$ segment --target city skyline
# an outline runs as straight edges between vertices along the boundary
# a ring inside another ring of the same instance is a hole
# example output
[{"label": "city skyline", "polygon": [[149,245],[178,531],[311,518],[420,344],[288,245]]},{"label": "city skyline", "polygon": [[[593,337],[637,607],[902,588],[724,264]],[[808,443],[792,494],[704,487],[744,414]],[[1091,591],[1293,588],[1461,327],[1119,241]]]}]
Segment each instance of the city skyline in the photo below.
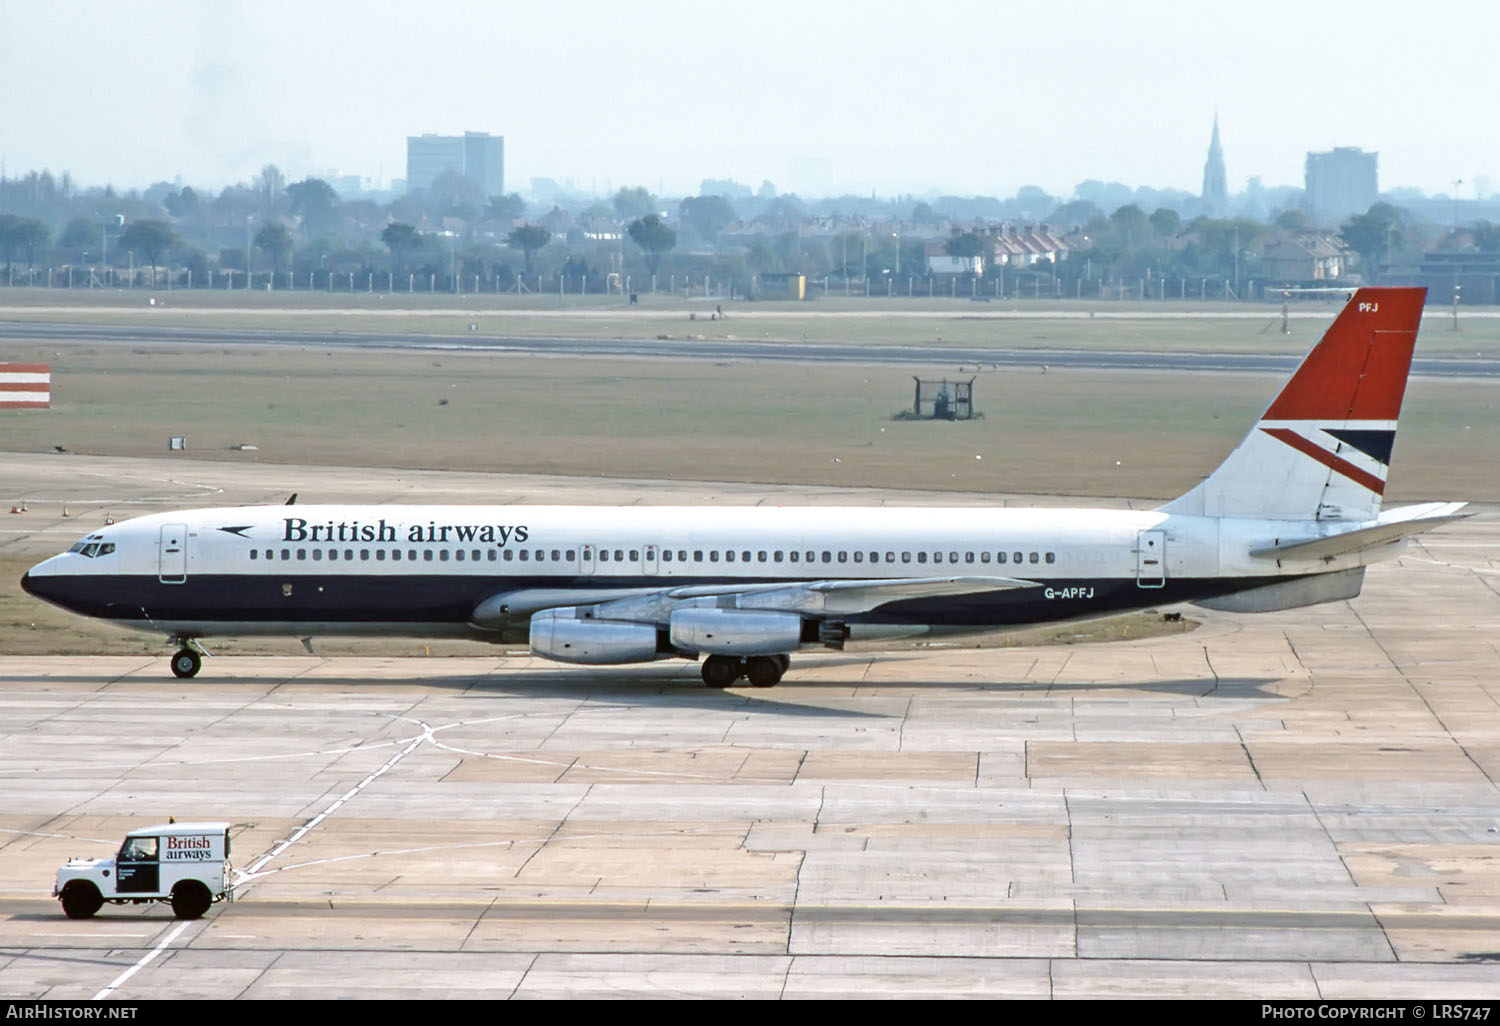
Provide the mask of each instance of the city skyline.
[{"label": "city skyline", "polygon": [[[574,0],[543,12],[455,0],[419,14],[395,4],[155,1],[148,18],[92,0],[0,7],[0,154],[8,175],[46,169],[88,186],[140,187],[164,179],[213,188],[248,180],[267,162],[296,178],[338,170],[386,186],[404,175],[407,136],[482,131],[505,137],[509,189],[543,176],[600,194],[630,184],[673,195],[694,194],[701,179],[724,178],[800,193],[1011,195],[1027,184],[1064,198],[1088,178],[1199,193],[1206,134],[1217,111],[1232,195],[1256,177],[1265,187],[1300,186],[1306,153],[1353,146],[1380,153],[1381,185],[1470,198],[1500,176],[1500,141],[1483,135],[1487,31],[1457,33],[1439,51],[1390,28],[1412,20],[1403,6],[1371,3],[1354,19],[1278,2],[1261,6],[1234,32],[1197,24],[1175,5],[1066,3],[1046,11],[957,1],[941,18],[913,19],[905,4],[828,4],[810,11],[775,0],[752,9],[711,5],[689,17],[677,5],[650,2],[628,12],[591,0]],[[1500,16],[1480,3],[1445,7],[1448,17],[1481,28],[1500,24]]]}]

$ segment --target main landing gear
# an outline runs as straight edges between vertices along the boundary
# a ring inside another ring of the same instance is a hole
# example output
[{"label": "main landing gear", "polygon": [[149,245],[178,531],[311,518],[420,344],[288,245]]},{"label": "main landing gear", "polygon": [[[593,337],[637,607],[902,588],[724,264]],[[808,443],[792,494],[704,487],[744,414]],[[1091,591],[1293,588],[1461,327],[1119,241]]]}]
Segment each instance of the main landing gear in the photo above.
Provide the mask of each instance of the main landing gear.
[{"label": "main landing gear", "polygon": [[753,687],[772,687],[780,681],[789,667],[790,656],[778,655],[743,658],[721,655],[713,655],[705,658],[701,672],[704,683],[710,687],[729,687],[742,677],[746,678]]},{"label": "main landing gear", "polygon": [[191,638],[173,638],[172,641],[181,644],[182,648],[174,654],[171,660],[171,668],[174,675],[179,678],[191,678],[197,675],[201,668],[203,649]]}]

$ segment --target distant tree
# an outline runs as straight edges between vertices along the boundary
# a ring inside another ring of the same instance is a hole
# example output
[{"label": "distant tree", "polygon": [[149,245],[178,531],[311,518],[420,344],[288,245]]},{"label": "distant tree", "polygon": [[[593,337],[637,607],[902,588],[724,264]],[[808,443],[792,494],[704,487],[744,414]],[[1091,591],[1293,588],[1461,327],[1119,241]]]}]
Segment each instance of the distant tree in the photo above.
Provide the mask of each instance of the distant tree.
[{"label": "distant tree", "polygon": [[1282,211],[1274,219],[1273,223],[1276,228],[1290,232],[1305,232],[1313,229],[1315,225],[1304,211],[1295,208]]},{"label": "distant tree", "polygon": [[381,232],[381,240],[390,250],[393,260],[393,275],[399,276],[402,269],[402,255],[418,248],[421,244],[421,234],[412,224],[401,222],[392,222]]},{"label": "distant tree", "polygon": [[945,252],[950,256],[968,259],[985,255],[988,247],[984,239],[974,231],[964,232],[955,231],[952,236],[944,244]]},{"label": "distant tree", "polygon": [[493,219],[505,221],[512,221],[524,214],[525,204],[520,195],[515,193],[510,194],[490,196],[483,215],[488,219]]},{"label": "distant tree", "polygon": [[289,212],[295,216],[300,216],[311,231],[318,232],[332,228],[336,222],[339,198],[335,190],[323,179],[310,177],[287,187],[286,192],[290,200]]},{"label": "distant tree", "polygon": [[932,207],[927,202],[918,202],[914,207],[911,214],[911,221],[917,225],[933,225],[938,223],[938,217]]},{"label": "distant tree", "polygon": [[794,194],[783,194],[772,199],[760,216],[762,220],[780,229],[792,228],[801,224],[807,217],[809,212],[805,204]]},{"label": "distant tree", "polygon": [[77,259],[82,260],[84,252],[99,245],[101,233],[99,224],[85,217],[74,217],[67,222],[58,240],[59,246],[76,255]]},{"label": "distant tree", "polygon": [[157,265],[161,262],[161,257],[178,241],[170,225],[163,221],[146,219],[132,222],[120,235],[119,242],[122,247],[146,259],[152,267],[152,275],[154,280]]},{"label": "distant tree", "polygon": [[1482,252],[1491,253],[1500,252],[1500,225],[1493,224],[1487,221],[1480,221],[1473,229],[1473,236],[1476,247]]},{"label": "distant tree", "polygon": [[45,247],[50,239],[50,230],[40,221],[8,214],[0,216],[0,251],[4,256],[6,264],[6,274],[10,273],[11,266],[17,255],[24,253],[29,268],[34,265],[37,251]]},{"label": "distant tree", "polygon": [[285,174],[275,165],[269,163],[263,166],[253,183],[252,188],[259,195],[263,209],[270,209],[279,201],[286,185]]},{"label": "distant tree", "polygon": [[1162,207],[1153,212],[1148,219],[1152,228],[1160,238],[1171,238],[1177,235],[1181,227],[1181,217],[1175,209]]},{"label": "distant tree", "polygon": [[535,253],[545,247],[551,239],[551,232],[539,225],[526,224],[512,230],[507,237],[507,241],[513,246],[523,251],[525,262],[525,273],[529,275],[533,269],[533,260]]},{"label": "distant tree", "polygon": [[1128,204],[1120,207],[1110,216],[1110,220],[1115,227],[1124,237],[1127,250],[1133,250],[1146,244],[1155,232],[1154,227],[1142,210],[1136,204]]},{"label": "distant tree", "polygon": [[1393,248],[1399,248],[1404,242],[1404,224],[1401,210],[1387,203],[1379,202],[1370,207],[1366,213],[1352,217],[1344,223],[1340,230],[1341,237],[1348,246],[1360,255],[1362,265],[1367,272],[1373,272],[1381,261],[1385,259]]},{"label": "distant tree", "polygon": [[1079,199],[1068,202],[1054,209],[1048,218],[1049,222],[1065,231],[1075,226],[1087,226],[1095,219],[1103,216],[1102,210],[1095,204],[1088,200]]},{"label": "distant tree", "polygon": [[1020,188],[1015,197],[1018,203],[1023,204],[1029,212],[1028,216],[1037,216],[1043,211],[1053,209],[1058,205],[1059,200],[1049,194],[1043,189],[1034,185],[1025,185]]},{"label": "distant tree", "polygon": [[23,219],[15,215],[7,214],[0,214],[0,252],[4,255],[7,275],[9,274],[15,255],[21,247],[21,232],[20,227]]},{"label": "distant tree", "polygon": [[656,200],[649,191],[642,187],[622,188],[615,194],[613,205],[616,212],[621,218],[641,218],[653,212],[656,207]]},{"label": "distant tree", "polygon": [[42,221],[26,218],[21,221],[18,231],[20,247],[25,252],[28,269],[35,265],[38,253],[49,245],[51,234],[50,230]]},{"label": "distant tree", "polygon": [[274,273],[280,273],[285,258],[291,251],[293,242],[292,235],[285,225],[278,221],[272,221],[263,225],[254,237],[254,246],[268,255],[272,262]]},{"label": "distant tree", "polygon": [[185,187],[180,190],[168,193],[163,200],[163,206],[173,217],[180,218],[186,217],[197,212],[199,208],[199,199],[195,191],[190,187]]},{"label": "distant tree", "polygon": [[682,221],[688,223],[706,240],[713,240],[721,230],[736,219],[735,210],[727,198],[718,194],[684,198],[679,205],[679,216]]},{"label": "distant tree", "polygon": [[661,257],[675,247],[677,239],[676,233],[656,214],[652,213],[629,224],[628,233],[631,239],[644,251],[647,267],[651,274],[655,275],[659,268]]}]

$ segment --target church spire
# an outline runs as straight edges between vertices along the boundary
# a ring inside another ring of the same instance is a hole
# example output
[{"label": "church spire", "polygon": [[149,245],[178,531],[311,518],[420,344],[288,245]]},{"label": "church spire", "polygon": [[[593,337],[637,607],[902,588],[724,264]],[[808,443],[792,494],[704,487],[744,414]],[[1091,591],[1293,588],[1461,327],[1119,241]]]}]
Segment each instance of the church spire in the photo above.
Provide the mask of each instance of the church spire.
[{"label": "church spire", "polygon": [[1219,134],[1217,114],[1215,113],[1211,140],[1203,176],[1202,200],[1210,213],[1217,214],[1222,213],[1227,205],[1227,180]]}]

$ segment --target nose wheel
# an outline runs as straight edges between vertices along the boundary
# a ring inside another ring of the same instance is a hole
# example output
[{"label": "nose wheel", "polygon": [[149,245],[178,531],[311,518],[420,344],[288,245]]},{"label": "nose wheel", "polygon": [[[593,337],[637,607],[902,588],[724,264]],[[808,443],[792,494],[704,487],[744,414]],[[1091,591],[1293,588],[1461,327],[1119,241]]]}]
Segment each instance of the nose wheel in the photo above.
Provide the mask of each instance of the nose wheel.
[{"label": "nose wheel", "polygon": [[173,639],[179,640],[183,647],[171,658],[171,669],[174,675],[179,678],[191,678],[197,675],[201,668],[202,662],[202,651],[185,639]]}]

